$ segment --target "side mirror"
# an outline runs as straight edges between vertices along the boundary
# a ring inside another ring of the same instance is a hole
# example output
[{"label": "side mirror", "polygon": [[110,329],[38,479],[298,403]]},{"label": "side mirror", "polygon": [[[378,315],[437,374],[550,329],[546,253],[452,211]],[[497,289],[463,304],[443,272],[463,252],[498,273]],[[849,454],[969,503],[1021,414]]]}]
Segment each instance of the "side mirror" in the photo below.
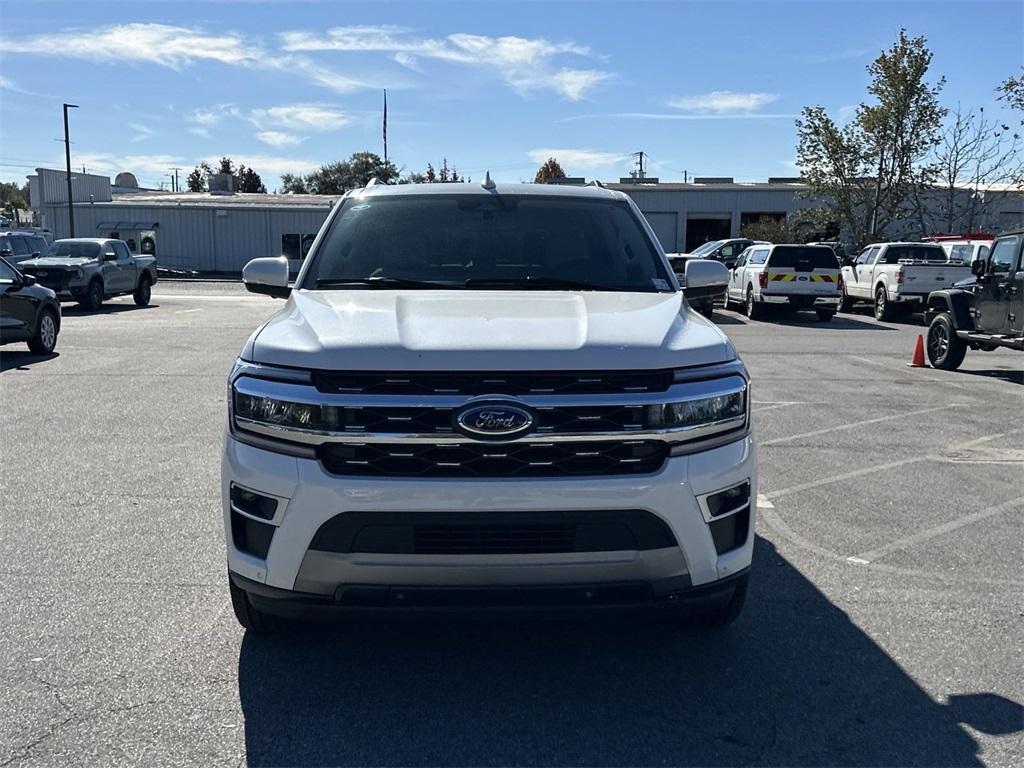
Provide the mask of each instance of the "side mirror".
[{"label": "side mirror", "polygon": [[687,299],[693,299],[717,296],[725,290],[729,281],[729,271],[724,265],[716,261],[705,259],[690,260],[686,265],[683,283],[683,292]]},{"label": "side mirror", "polygon": [[971,264],[971,271],[974,276],[979,277],[983,276],[987,271],[987,261],[984,259],[978,259]]},{"label": "side mirror", "polygon": [[41,252],[37,251],[33,251],[31,255],[31,258],[36,259],[34,258],[39,258],[41,254]]},{"label": "side mirror", "polygon": [[283,257],[254,258],[243,267],[242,278],[246,288],[250,292],[263,294],[278,298],[286,298],[290,295],[291,289],[288,284],[289,274],[289,267],[287,258]]},{"label": "side mirror", "polygon": [[0,249],[0,257],[7,258],[11,258],[13,255],[13,251],[8,248]]},{"label": "side mirror", "polygon": [[117,259],[117,254],[113,251],[108,251],[104,253],[103,260],[106,261],[112,261]]},{"label": "side mirror", "polygon": [[28,274],[22,274],[21,279],[21,286],[29,286],[33,285],[37,283],[37,279],[34,275]]}]

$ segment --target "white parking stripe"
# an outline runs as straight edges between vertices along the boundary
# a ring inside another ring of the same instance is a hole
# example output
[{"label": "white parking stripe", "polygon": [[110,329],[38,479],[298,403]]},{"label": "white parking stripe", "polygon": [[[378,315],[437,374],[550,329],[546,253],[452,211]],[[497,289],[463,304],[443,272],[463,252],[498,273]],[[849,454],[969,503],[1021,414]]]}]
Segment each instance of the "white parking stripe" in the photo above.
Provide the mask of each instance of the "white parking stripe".
[{"label": "white parking stripe", "polygon": [[775,499],[795,493],[846,480],[877,472],[891,469],[908,464],[932,460],[936,460],[936,457],[926,456],[911,457],[888,463],[864,467],[859,469],[782,489],[765,493],[765,499]]},{"label": "white parking stripe", "polygon": [[860,553],[849,558],[852,561],[872,562],[896,551],[924,542],[979,521],[996,515],[1024,504],[1024,497],[1019,497],[993,507],[981,510],[943,524],[891,542],[875,549]]},{"label": "white parking stripe", "polygon": [[821,429],[766,441],[760,443],[761,447],[770,446],[810,437],[833,433],[837,431],[851,429],[896,419],[936,412],[953,408],[961,407],[965,404],[956,403],[890,415],[847,424],[831,426]]}]

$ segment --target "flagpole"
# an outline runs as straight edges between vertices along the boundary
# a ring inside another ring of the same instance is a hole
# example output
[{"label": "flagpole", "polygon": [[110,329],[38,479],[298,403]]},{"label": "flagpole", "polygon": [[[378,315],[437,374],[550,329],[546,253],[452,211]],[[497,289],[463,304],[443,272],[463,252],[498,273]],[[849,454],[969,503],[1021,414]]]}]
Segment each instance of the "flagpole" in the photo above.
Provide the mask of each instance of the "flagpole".
[{"label": "flagpole", "polygon": [[386,165],[388,161],[387,132],[387,104],[386,89],[384,89],[383,121],[383,138],[384,160]]}]

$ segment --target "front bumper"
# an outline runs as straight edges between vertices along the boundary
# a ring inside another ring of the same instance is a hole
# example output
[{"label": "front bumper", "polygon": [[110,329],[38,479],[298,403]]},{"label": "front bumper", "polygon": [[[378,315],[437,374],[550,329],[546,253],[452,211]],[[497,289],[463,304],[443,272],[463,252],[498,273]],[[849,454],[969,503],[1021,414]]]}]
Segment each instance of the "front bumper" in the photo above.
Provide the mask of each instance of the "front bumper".
[{"label": "front bumper", "polygon": [[[222,498],[229,571],[259,598],[255,585],[267,588],[262,597],[276,605],[291,594],[299,601],[334,604],[359,594],[389,604],[397,593],[450,594],[489,590],[493,597],[503,592],[560,590],[564,592],[644,596],[656,601],[744,573],[751,563],[757,478],[754,444],[749,436],[715,449],[667,459],[660,471],[647,475],[521,479],[481,479],[340,477],[327,473],[318,461],[285,456],[238,442],[227,435],[222,464]],[[323,551],[310,546],[322,525],[347,512],[371,515],[444,513],[475,522],[486,521],[489,513],[580,513],[626,509],[649,513],[665,523],[676,543],[652,548],[520,554],[381,554],[369,552]],[[264,558],[236,547],[230,491],[232,484],[278,500],[273,517],[258,524],[273,529]],[[745,511],[714,519],[719,533],[724,517],[732,518],[738,533],[733,549],[716,546],[704,497],[749,480],[749,504]]]}]

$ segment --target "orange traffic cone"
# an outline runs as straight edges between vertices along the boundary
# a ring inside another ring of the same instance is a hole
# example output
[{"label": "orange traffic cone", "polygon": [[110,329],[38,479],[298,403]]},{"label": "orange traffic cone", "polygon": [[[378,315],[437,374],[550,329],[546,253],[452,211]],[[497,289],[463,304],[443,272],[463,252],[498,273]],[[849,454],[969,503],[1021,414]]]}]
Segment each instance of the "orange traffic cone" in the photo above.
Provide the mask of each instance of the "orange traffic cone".
[{"label": "orange traffic cone", "polygon": [[918,335],[911,362],[907,364],[908,367],[917,368],[926,367],[924,352],[924,342],[922,333]]}]

